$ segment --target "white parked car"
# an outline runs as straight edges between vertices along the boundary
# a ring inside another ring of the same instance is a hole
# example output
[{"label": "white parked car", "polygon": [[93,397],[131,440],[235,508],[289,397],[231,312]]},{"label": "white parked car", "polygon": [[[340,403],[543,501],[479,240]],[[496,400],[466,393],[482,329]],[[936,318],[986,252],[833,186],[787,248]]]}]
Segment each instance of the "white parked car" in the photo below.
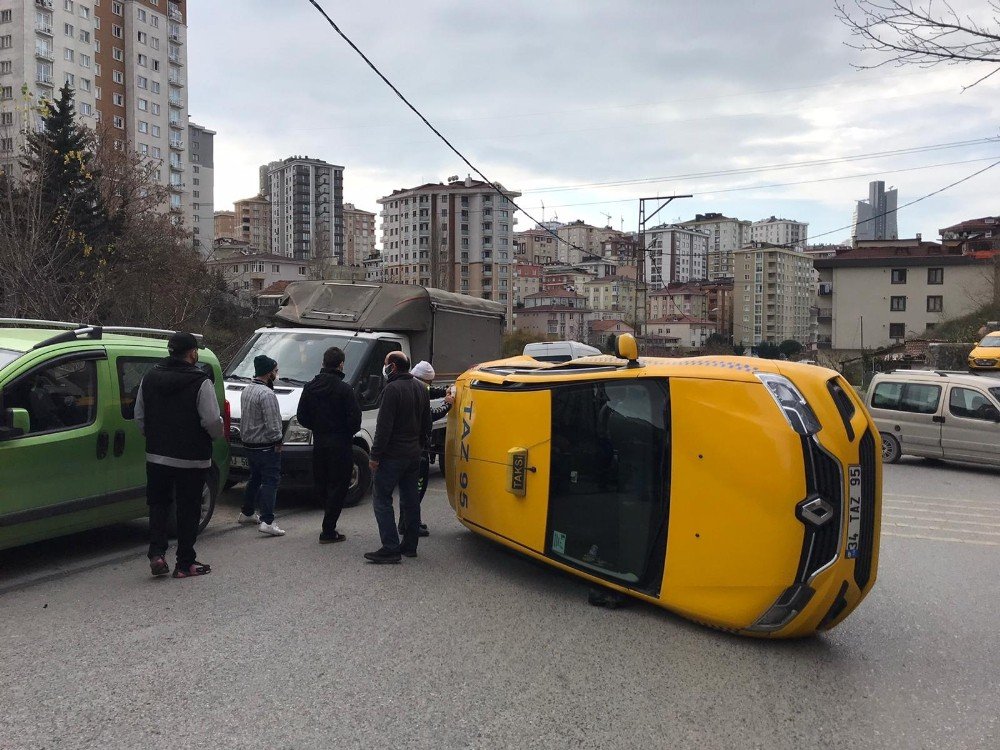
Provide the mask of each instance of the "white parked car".
[{"label": "white parked car", "polygon": [[523,355],[531,357],[539,361],[558,363],[568,361],[582,357],[598,355],[603,354],[598,348],[575,341],[568,340],[564,341],[538,342],[528,344],[524,347]]}]

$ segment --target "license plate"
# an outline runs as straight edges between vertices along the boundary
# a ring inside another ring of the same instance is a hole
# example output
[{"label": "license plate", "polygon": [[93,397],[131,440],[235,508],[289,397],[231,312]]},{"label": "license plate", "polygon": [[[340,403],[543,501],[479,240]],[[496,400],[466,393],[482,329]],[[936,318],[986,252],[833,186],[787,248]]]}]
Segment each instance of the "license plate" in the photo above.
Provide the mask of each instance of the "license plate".
[{"label": "license plate", "polygon": [[846,558],[853,559],[858,556],[860,549],[861,512],[862,500],[862,471],[860,465],[850,465],[848,472],[849,485],[848,530],[847,537]]},{"label": "license plate", "polygon": [[231,456],[230,463],[231,468],[249,469],[248,460],[244,457],[235,456]]}]

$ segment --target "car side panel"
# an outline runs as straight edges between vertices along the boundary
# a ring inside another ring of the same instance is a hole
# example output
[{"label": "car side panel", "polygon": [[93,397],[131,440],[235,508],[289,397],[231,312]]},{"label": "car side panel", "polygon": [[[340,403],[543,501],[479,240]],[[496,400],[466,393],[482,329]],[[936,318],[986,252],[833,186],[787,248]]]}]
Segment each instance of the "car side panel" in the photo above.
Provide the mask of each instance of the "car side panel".
[{"label": "car side panel", "polygon": [[942,426],[942,442],[943,458],[950,460],[967,461],[1000,466],[1000,424],[992,421],[965,417],[954,414],[950,408],[951,393],[956,387],[974,391],[995,406],[996,402],[980,389],[975,389],[965,385],[959,386],[953,385],[948,388],[945,407],[945,422]]}]

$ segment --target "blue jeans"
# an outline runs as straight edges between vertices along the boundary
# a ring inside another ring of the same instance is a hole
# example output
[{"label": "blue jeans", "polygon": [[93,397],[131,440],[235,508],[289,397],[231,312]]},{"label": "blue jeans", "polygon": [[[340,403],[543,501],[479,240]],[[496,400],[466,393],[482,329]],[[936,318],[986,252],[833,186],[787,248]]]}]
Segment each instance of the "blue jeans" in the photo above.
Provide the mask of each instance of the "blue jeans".
[{"label": "blue jeans", "polygon": [[373,507],[383,548],[392,552],[397,552],[402,548],[397,529],[393,504],[393,492],[398,484],[400,500],[400,515],[404,528],[403,544],[407,550],[416,551],[419,533],[420,513],[418,480],[420,472],[420,459],[381,459],[373,480]]},{"label": "blue jeans", "polygon": [[274,522],[274,512],[277,491],[280,479],[281,454],[273,448],[267,449],[247,449],[246,453],[250,470],[250,476],[244,492],[242,512],[248,516],[253,514],[255,506],[259,504],[260,518],[262,522],[270,524]]}]

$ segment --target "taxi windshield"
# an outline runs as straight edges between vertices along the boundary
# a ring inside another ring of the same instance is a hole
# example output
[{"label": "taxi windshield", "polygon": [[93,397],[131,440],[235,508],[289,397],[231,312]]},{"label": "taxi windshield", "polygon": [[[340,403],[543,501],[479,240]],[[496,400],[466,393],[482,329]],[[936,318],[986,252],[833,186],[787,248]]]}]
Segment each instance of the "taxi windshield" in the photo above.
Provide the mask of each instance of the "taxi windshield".
[{"label": "taxi windshield", "polygon": [[340,347],[346,356],[344,368],[346,382],[352,383],[367,354],[372,342],[347,335],[334,335],[312,332],[275,331],[261,333],[252,338],[236,356],[224,376],[229,379],[249,380],[254,377],[254,358],[263,353],[278,363],[278,382],[288,385],[301,386],[313,379],[320,372],[324,352],[331,347]]},{"label": "taxi windshield", "polygon": [[1000,333],[994,333],[989,335],[988,335],[980,341],[980,346],[985,347],[1000,347]]}]

